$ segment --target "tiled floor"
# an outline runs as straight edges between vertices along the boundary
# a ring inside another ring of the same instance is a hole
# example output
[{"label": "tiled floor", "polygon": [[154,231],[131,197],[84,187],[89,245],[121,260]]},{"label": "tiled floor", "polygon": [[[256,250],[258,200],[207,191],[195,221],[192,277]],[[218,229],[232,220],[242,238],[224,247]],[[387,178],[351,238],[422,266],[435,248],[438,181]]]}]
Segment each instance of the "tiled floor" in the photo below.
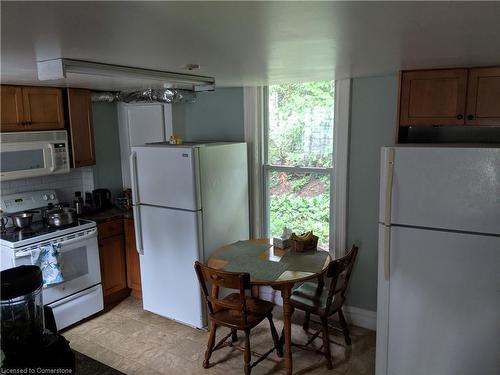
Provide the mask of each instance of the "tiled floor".
[{"label": "tiled floor", "polygon": [[[156,375],[154,374],[183,375],[238,374],[243,373],[243,353],[234,348],[224,348],[215,352],[211,359],[211,368],[206,370],[202,368],[202,361],[208,336],[207,332],[191,328],[143,310],[141,301],[130,297],[110,311],[102,315],[66,331],[64,335],[70,342],[72,348],[86,355],[127,374]],[[332,339],[336,344],[332,343],[331,349],[334,357],[334,370],[327,370],[322,355],[293,347],[294,374],[310,374],[353,375],[374,373],[375,353],[375,333],[358,327],[351,327],[352,345],[347,350],[341,336],[332,333]],[[272,342],[268,324],[266,321],[252,330],[251,339],[252,351],[263,353],[272,346]],[[272,353],[269,357],[252,369],[252,374],[283,374],[283,360]],[[307,336],[300,326],[300,321],[293,324],[293,342],[304,342]],[[276,308],[274,313],[276,326],[281,333],[282,324],[280,308]],[[228,332],[222,328],[218,334],[224,335]]]}]

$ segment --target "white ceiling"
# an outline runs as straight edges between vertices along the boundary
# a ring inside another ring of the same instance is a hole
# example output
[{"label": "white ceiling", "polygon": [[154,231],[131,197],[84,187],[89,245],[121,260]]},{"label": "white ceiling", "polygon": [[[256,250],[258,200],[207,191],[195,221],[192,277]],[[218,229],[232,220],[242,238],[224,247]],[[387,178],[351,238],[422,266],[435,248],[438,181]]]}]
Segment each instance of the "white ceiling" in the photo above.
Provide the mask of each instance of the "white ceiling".
[{"label": "white ceiling", "polygon": [[[202,2],[7,2],[1,1],[1,78],[4,83],[37,84],[35,61],[63,57],[162,70],[181,71],[185,64],[201,64],[199,74],[215,76],[217,86],[237,86],[389,74],[402,69],[461,66],[500,65],[500,2]],[[79,85],[86,86],[85,79]]]}]

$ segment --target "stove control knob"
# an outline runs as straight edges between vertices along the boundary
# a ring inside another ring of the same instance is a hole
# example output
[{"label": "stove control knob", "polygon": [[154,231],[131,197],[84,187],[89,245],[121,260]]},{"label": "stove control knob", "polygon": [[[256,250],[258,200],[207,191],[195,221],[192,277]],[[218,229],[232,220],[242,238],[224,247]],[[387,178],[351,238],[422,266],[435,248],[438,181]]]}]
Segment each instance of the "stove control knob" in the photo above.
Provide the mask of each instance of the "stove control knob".
[{"label": "stove control knob", "polygon": [[54,194],[50,194],[49,198],[51,199],[49,200],[54,200],[55,199],[55,195]]},{"label": "stove control knob", "polygon": [[43,200],[47,201],[49,198],[47,194],[43,194],[42,197]]}]

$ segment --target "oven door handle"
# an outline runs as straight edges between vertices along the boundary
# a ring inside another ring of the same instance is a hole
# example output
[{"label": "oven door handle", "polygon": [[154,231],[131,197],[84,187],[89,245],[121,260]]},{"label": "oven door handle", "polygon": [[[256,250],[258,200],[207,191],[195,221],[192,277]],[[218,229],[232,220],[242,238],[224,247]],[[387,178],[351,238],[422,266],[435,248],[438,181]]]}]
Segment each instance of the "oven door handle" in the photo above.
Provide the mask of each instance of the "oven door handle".
[{"label": "oven door handle", "polygon": [[[62,247],[63,246],[71,245],[71,244],[89,239],[93,237],[96,237],[96,231],[94,228],[93,230],[84,235],[75,237],[68,240],[62,241],[55,241],[44,244],[42,242],[41,246],[47,245],[51,243],[60,243]],[[27,256],[31,255],[31,254],[32,249],[20,252],[15,253],[15,258],[18,258]]]}]

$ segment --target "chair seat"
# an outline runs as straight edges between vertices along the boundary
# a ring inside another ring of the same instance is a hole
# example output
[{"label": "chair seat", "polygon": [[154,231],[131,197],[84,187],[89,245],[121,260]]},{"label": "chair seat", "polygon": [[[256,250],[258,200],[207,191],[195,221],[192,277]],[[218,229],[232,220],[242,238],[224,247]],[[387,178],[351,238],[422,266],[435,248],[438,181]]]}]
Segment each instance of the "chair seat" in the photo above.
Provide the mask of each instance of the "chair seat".
[{"label": "chair seat", "polygon": [[[211,315],[211,318],[218,322],[217,323],[231,327],[252,327],[258,324],[270,314],[271,314],[274,306],[271,302],[266,301],[250,296],[246,296],[247,314],[247,324],[245,325],[243,317],[243,312],[235,309],[223,308]],[[221,300],[225,302],[235,304],[239,304],[239,293],[232,293]]]},{"label": "chair seat", "polygon": [[[293,307],[304,311],[308,311],[319,315],[323,315],[326,313],[325,309],[326,309],[329,287],[329,286],[325,284],[320,294],[317,293],[318,284],[315,282],[305,282],[294,290],[291,296],[290,300]],[[328,315],[335,313],[342,305],[339,297],[335,295]]]}]

